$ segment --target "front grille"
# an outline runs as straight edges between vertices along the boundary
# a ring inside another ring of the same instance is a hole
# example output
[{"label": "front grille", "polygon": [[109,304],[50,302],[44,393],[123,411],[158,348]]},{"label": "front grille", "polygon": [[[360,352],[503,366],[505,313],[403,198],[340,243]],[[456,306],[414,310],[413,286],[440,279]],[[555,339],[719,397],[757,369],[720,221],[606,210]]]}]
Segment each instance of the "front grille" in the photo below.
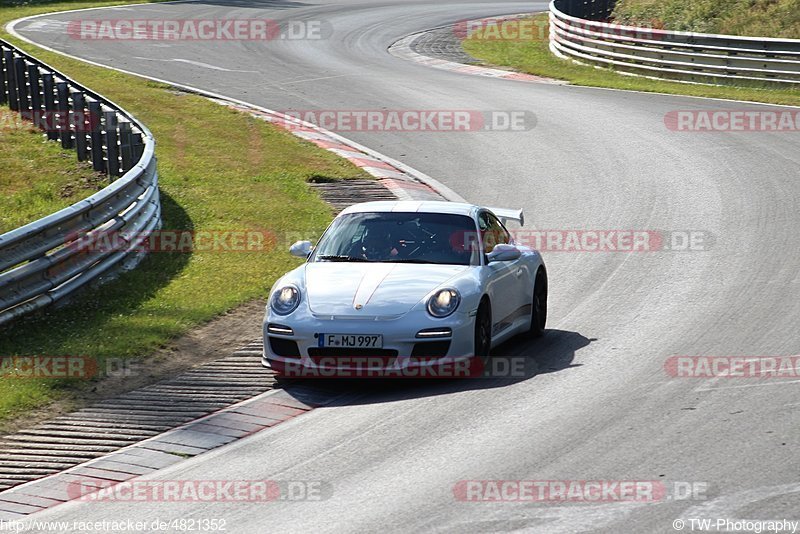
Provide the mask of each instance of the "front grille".
[{"label": "front grille", "polygon": [[451,340],[445,340],[443,341],[439,341],[421,342],[415,343],[414,347],[412,351],[411,358],[423,360],[439,359],[445,357],[450,348]]},{"label": "front grille", "polygon": [[292,340],[273,337],[269,336],[270,347],[273,353],[281,357],[292,357],[299,358],[300,354],[297,342]]},{"label": "front grille", "polygon": [[[368,361],[371,365],[378,361],[385,366],[393,365],[398,355],[398,350],[382,349],[327,347],[323,348],[316,347],[308,349],[309,356],[314,363],[319,364],[323,358],[330,359],[330,358],[342,360],[342,365],[346,367],[357,364],[357,360],[365,360],[359,365],[364,366]],[[327,360],[324,364],[330,364]]]}]

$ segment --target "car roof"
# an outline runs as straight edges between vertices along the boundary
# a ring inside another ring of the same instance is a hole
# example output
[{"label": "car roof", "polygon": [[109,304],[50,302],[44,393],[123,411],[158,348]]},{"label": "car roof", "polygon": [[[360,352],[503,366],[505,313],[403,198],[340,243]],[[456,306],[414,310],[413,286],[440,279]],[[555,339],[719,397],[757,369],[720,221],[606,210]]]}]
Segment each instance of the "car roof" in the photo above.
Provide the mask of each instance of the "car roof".
[{"label": "car roof", "polygon": [[432,213],[443,213],[473,216],[476,211],[480,209],[479,207],[468,203],[462,203],[443,201],[375,201],[371,202],[360,203],[350,206],[341,212],[340,216],[345,214],[371,212],[409,212]]}]

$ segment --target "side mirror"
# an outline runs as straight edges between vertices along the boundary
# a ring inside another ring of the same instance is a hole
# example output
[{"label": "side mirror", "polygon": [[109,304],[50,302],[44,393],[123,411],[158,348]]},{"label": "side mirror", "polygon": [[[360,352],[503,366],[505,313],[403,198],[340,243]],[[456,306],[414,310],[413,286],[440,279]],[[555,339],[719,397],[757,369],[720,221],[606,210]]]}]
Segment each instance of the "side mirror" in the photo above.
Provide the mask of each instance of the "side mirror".
[{"label": "side mirror", "polygon": [[312,251],[313,247],[310,241],[296,241],[290,248],[290,254],[297,257],[307,258]]},{"label": "side mirror", "polygon": [[491,252],[487,256],[488,263],[500,261],[513,261],[519,259],[521,255],[520,250],[513,245],[507,244],[496,244]]}]

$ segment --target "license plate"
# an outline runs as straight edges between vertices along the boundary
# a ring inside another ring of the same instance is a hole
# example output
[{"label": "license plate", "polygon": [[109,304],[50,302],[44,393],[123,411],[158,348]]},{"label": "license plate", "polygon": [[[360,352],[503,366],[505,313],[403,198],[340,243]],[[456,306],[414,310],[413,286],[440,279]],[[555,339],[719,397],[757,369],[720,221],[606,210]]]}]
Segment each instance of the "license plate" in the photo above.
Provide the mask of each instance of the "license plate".
[{"label": "license plate", "polygon": [[319,347],[362,348],[382,348],[383,344],[383,340],[382,335],[341,334],[327,334],[321,333],[319,336]]}]

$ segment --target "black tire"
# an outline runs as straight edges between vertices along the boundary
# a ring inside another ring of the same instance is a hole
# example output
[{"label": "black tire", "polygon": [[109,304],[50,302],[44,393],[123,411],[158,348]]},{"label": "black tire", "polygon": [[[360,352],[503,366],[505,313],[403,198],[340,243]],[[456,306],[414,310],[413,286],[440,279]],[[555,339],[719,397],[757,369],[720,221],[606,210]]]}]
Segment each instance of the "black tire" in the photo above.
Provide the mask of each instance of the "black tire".
[{"label": "black tire", "polygon": [[535,338],[542,337],[545,333],[547,314],[547,298],[548,296],[547,277],[544,271],[540,269],[536,277],[532,300],[532,307],[531,322],[528,333],[530,337]]},{"label": "black tire", "polygon": [[491,333],[492,327],[491,308],[488,301],[484,299],[479,306],[475,321],[475,342],[474,346],[475,350],[475,356],[481,360],[485,364],[489,361],[491,345]]}]

